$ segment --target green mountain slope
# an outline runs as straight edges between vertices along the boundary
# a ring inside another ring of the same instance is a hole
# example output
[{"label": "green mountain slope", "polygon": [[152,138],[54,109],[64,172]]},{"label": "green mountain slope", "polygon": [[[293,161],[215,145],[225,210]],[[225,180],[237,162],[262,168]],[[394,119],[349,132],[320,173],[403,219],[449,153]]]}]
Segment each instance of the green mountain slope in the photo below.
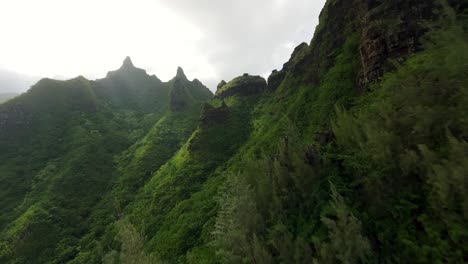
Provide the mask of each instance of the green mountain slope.
[{"label": "green mountain slope", "polygon": [[263,78],[246,74],[228,82],[221,82],[214,97],[198,80],[188,81],[181,68],[174,79],[165,83],[137,68],[127,58],[120,69],[95,82],[79,78],[65,82],[42,80],[27,93],[0,106],[0,183],[5,187],[0,193],[0,262],[11,263],[430,263],[464,263],[468,254],[468,199],[467,194],[468,132],[468,54],[467,1],[426,1],[328,0],[323,10],[313,41],[299,45],[280,71],[274,70],[266,83]]},{"label": "green mountain slope", "polygon": [[[3,243],[14,250],[7,260],[30,263],[62,262],[70,259],[75,253],[80,238],[93,228],[93,213],[101,209],[101,205],[114,196],[124,203],[130,194],[143,185],[151,170],[155,170],[174,154],[195,129],[202,103],[213,96],[199,81],[192,82],[185,79],[180,83],[185,87],[192,100],[186,102],[187,108],[177,113],[170,110],[169,105],[176,95],[171,91],[179,88],[171,83],[163,83],[153,76],[149,76],[142,70],[134,68],[128,57],[119,70],[109,73],[107,78],[93,82],[80,77],[69,81],[42,80],[23,95],[0,106],[2,162],[0,172],[3,189],[1,222]],[[112,212],[113,207],[109,207],[106,212]]]}]

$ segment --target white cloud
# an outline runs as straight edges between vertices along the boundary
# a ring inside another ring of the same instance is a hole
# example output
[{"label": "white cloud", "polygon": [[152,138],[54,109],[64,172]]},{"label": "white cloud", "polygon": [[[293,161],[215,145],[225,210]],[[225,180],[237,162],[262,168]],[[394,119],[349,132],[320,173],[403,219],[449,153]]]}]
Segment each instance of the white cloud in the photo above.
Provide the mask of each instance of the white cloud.
[{"label": "white cloud", "polygon": [[182,66],[189,77],[198,78],[212,88],[222,79],[227,80],[245,72],[260,74],[281,66],[288,58],[294,46],[311,38],[323,0],[276,0],[272,2],[267,0],[245,0],[231,1],[209,0],[64,0],[9,0],[0,2],[0,30],[2,37],[0,44],[0,67],[25,74],[46,77],[62,76],[71,77],[82,75],[92,79],[105,76],[106,72],[118,68],[124,57],[130,55],[136,66],[144,68],[164,80],[174,77],[177,66]]}]

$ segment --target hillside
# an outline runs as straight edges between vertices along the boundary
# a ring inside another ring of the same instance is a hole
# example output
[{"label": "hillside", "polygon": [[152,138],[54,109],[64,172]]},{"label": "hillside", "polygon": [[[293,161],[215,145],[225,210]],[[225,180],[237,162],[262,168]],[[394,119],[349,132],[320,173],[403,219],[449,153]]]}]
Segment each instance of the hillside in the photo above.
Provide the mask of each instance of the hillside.
[{"label": "hillside", "polygon": [[94,82],[81,77],[66,81],[41,80],[26,93],[0,105],[0,222],[0,263],[466,263],[468,254],[468,119],[468,1],[438,0],[328,0],[323,10],[312,41],[298,46],[282,69],[273,71],[268,80],[247,74],[219,84],[215,96],[198,80],[189,81],[180,67],[172,80],[164,82],[135,67],[127,57],[121,68]]},{"label": "hillside", "polygon": [[[123,199],[145,182],[153,166],[158,167],[171,157],[194,130],[203,103],[212,97],[211,92],[198,81],[190,81],[184,78],[178,83],[171,82],[163,83],[157,77],[147,75],[145,71],[134,67],[128,57],[120,69],[109,73],[106,78],[96,81],[89,81],[82,77],[67,81],[41,80],[26,93],[0,106],[0,147],[1,151],[0,180],[2,185],[0,226],[2,230],[2,255],[4,247],[14,247],[18,263],[47,263],[63,254],[64,247],[73,249],[78,246],[78,240],[94,225],[90,222],[90,216],[98,207],[98,203],[115,192]],[[180,95],[173,93],[181,87],[185,90],[185,108],[177,112],[170,110],[170,101],[179,100]],[[145,164],[145,171],[130,170],[133,164]],[[151,156],[139,157],[134,153],[151,153]],[[119,169],[125,165],[131,175]],[[14,261],[9,257],[5,257],[7,262]],[[132,179],[131,186],[125,183]]]}]

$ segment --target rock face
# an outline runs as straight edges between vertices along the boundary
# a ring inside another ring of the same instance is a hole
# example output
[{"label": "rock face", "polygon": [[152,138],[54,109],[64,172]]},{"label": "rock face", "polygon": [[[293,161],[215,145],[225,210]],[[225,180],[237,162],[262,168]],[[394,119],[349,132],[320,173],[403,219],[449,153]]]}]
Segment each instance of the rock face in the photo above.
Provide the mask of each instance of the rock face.
[{"label": "rock face", "polygon": [[183,111],[187,108],[190,103],[190,97],[188,91],[188,81],[186,76],[182,68],[178,67],[176,76],[172,81],[172,87],[170,93],[170,110],[174,112],[178,112]]},{"label": "rock face", "polygon": [[[328,0],[320,16],[320,26],[316,29],[314,40],[309,46],[305,43],[300,44],[294,51],[290,59],[283,67],[282,71],[274,71],[269,78],[268,90],[275,90],[288,73],[298,76],[306,83],[314,85],[320,85],[322,76],[334,65],[336,57],[342,48],[346,40],[353,36],[357,37],[359,42],[360,72],[357,82],[363,89],[370,83],[381,77],[384,72],[391,69],[391,61],[396,58],[404,60],[411,53],[417,51],[421,48],[420,39],[427,30],[427,21],[434,20],[437,16],[434,11],[438,9],[438,0],[421,1],[417,0],[399,0],[391,1],[369,0]],[[457,9],[464,9],[464,1],[450,0],[449,3]]]},{"label": "rock face", "polygon": [[221,89],[223,86],[227,84],[223,79],[217,86],[217,90]]},{"label": "rock face", "polygon": [[235,95],[244,96],[254,95],[262,93],[266,89],[267,85],[266,80],[259,76],[252,76],[243,74],[245,75],[238,77],[234,79],[228,83],[221,86],[221,88],[219,84],[215,97],[220,98],[224,98]]},{"label": "rock face", "polygon": [[205,101],[212,97],[212,93],[198,80],[189,81],[186,76],[182,68],[178,67],[176,76],[169,82],[170,90],[170,98],[169,107],[172,112],[179,112],[184,111],[190,108],[193,103],[197,101]]},{"label": "rock face", "polygon": [[270,75],[268,78],[268,83],[267,90],[270,91],[274,91],[277,89],[284,79],[286,75],[286,71],[284,70],[280,71],[274,70]]},{"label": "rock face", "polygon": [[288,62],[285,63],[281,71],[273,70],[268,78],[268,82],[267,91],[275,91],[279,86],[286,76],[287,72],[291,71],[295,71],[296,66],[301,62],[308,53],[309,49],[309,45],[306,43],[302,43],[295,48]]},{"label": "rock face", "polygon": [[302,60],[307,54],[309,50],[309,46],[306,42],[302,43],[295,48],[291,56],[290,60],[283,65],[283,70],[290,71],[294,71],[294,69],[298,63],[302,61]]},{"label": "rock face", "polygon": [[295,75],[302,77],[304,82],[316,85],[320,84],[325,73],[333,66],[336,58],[347,39],[354,34],[360,34],[363,22],[361,18],[365,16],[365,0],[328,0],[320,15],[320,26],[316,28],[314,39],[311,43],[306,54],[295,60],[294,68],[291,69]]},{"label": "rock face", "polygon": [[184,80],[187,80],[187,78],[182,68],[179,66],[177,70],[176,77],[176,78]]},{"label": "rock face", "polygon": [[131,59],[128,55],[124,60],[122,67],[123,68],[135,68],[132,61],[131,60]]},{"label": "rock face", "polygon": [[200,119],[200,126],[203,127],[207,127],[211,125],[211,124],[222,123],[228,118],[229,114],[229,109],[227,105],[223,103],[220,107],[216,108],[209,104],[205,104],[202,110],[201,116]]},{"label": "rock face", "polygon": [[[377,0],[367,0],[366,5],[367,10],[366,15],[360,48],[362,68],[360,83],[365,85],[376,80],[383,75],[383,73],[392,66],[387,64],[390,60],[396,58],[403,59],[412,53],[417,51],[421,48],[420,39],[427,30],[425,25],[420,21],[433,19],[435,16],[433,12],[435,5],[433,1],[401,0],[396,0],[388,2],[384,4]],[[387,21],[384,26],[376,21]]]},{"label": "rock face", "polygon": [[174,83],[170,92],[170,103],[169,107],[172,112],[177,112],[184,111],[188,106],[190,101],[187,93],[185,85],[182,81],[178,80],[177,79]]},{"label": "rock face", "polygon": [[142,76],[147,76],[147,74],[145,70],[138,68],[135,67],[130,57],[127,56],[124,60],[121,66],[118,70],[108,72],[107,74],[107,78],[118,77],[125,77],[129,74],[135,75],[136,74]]}]

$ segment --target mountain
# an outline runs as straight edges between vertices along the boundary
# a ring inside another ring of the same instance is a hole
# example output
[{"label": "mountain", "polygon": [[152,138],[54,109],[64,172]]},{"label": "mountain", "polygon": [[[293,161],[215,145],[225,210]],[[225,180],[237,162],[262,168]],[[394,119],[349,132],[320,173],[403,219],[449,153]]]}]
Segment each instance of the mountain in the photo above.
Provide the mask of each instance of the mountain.
[{"label": "mountain", "polygon": [[[171,111],[169,104],[180,95],[171,92],[179,88],[171,82],[165,83],[130,64],[128,57],[120,69],[109,73],[105,79],[91,81],[81,77],[66,81],[42,79],[26,93],[0,105],[0,147],[1,151],[0,180],[4,189],[0,192],[2,212],[0,219],[2,238],[6,237],[9,245],[15,245],[20,261],[41,263],[50,261],[58,243],[72,243],[75,247],[79,241],[72,239],[86,230],[86,222],[97,203],[112,191],[113,184],[125,183],[125,172],[121,178],[117,158],[124,164],[144,163],[148,169],[153,166],[161,165],[175,153],[182,142],[187,139],[195,128],[202,105],[213,96],[211,92],[198,81],[180,80],[179,85],[183,86],[191,100],[186,102],[186,108],[177,112]],[[121,195],[143,183],[149,172],[133,172],[131,177],[139,179],[132,182],[132,186],[125,185]],[[150,157],[132,157],[124,151],[155,152],[154,148],[158,150]],[[12,223],[20,223],[16,228]]]},{"label": "mountain", "polygon": [[126,58],[121,68],[96,81],[78,77],[69,81],[41,80],[26,93],[0,105],[0,220],[0,263],[410,263],[464,263],[468,254],[467,202],[468,140],[468,64],[467,2],[430,0],[328,0],[323,10],[312,41],[298,46],[282,69],[273,71],[268,80],[247,74],[219,84],[215,96],[197,80],[189,81],[180,67],[170,82],[164,82],[133,65],[130,58]]}]

